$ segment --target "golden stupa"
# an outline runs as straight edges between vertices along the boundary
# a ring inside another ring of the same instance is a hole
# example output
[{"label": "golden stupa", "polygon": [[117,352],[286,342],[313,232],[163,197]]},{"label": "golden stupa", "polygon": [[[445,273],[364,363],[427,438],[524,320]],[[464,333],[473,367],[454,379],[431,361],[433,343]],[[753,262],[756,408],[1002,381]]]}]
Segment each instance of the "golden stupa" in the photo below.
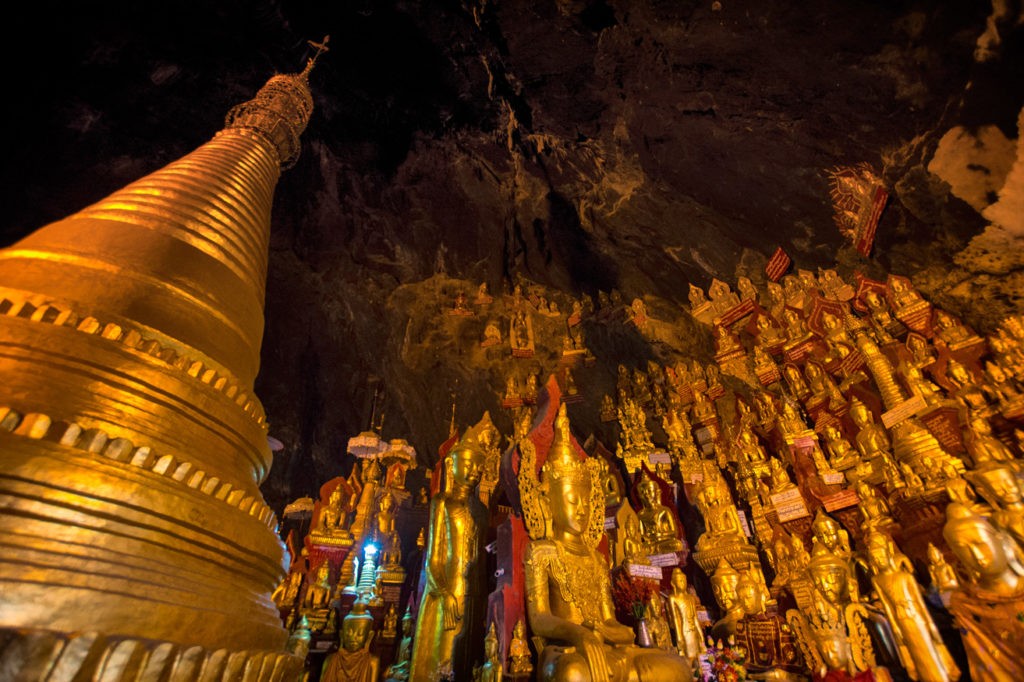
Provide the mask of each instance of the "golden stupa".
[{"label": "golden stupa", "polygon": [[280,679],[301,670],[301,661],[284,653],[286,634],[269,593],[284,575],[275,515],[265,504],[258,487],[272,464],[263,409],[252,391],[259,364],[271,205],[280,171],[294,163],[313,106],[307,79],[315,57],[301,74],[273,76],[254,98],[229,112],[224,130],[193,152],[71,216],[44,227],[0,253],[0,649],[0,668],[20,679]]}]

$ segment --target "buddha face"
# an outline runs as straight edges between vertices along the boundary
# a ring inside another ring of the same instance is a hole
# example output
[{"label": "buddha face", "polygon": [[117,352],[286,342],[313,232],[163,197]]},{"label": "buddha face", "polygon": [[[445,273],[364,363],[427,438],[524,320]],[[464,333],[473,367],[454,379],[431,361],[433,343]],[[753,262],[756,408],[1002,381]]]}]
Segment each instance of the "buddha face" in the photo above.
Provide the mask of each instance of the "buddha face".
[{"label": "buddha face", "polygon": [[373,619],[368,614],[362,617],[348,616],[343,621],[341,636],[341,646],[346,652],[354,653],[362,649],[365,645],[369,636],[373,623]]},{"label": "buddha face", "polygon": [[591,489],[590,482],[584,478],[567,478],[553,480],[549,496],[553,528],[575,536],[583,535],[588,527],[591,512],[590,505]]},{"label": "buddha face", "polygon": [[944,531],[944,536],[950,549],[963,566],[973,573],[983,578],[995,578],[1004,574],[1010,568],[1002,538],[988,521],[978,516],[953,525],[948,524]]},{"label": "buddha face", "polygon": [[661,506],[660,501],[660,491],[656,482],[649,478],[646,478],[639,488],[638,493],[642,503],[646,507],[657,507]]},{"label": "buddha face", "polygon": [[892,564],[893,558],[891,549],[883,536],[876,535],[871,537],[867,543],[867,551],[869,562],[876,570],[888,568]]},{"label": "buddha face", "polygon": [[671,584],[675,592],[679,593],[683,593],[687,591],[687,580],[686,575],[678,568],[674,568],[671,578]]},{"label": "buddha face", "polygon": [[844,592],[843,573],[839,567],[825,566],[813,567],[811,571],[812,578],[817,589],[828,602],[834,605],[839,604]]},{"label": "buddha face", "polygon": [[962,387],[968,384],[970,379],[965,366],[955,361],[950,360],[947,365],[946,375],[955,384],[960,387]]},{"label": "buddha face", "polygon": [[712,579],[712,587],[714,595],[720,606],[723,610],[727,611],[733,608],[737,603],[737,586],[739,579],[739,574],[732,572],[721,575],[715,575]]},{"label": "buddha face", "polygon": [[853,420],[858,427],[863,429],[871,423],[871,417],[866,405],[858,401],[852,404],[850,408],[850,414]]},{"label": "buddha face", "polygon": [[1009,469],[1001,467],[975,473],[975,481],[982,487],[987,497],[1001,506],[1020,504],[1022,495],[1020,487],[1015,477]]},{"label": "buddha face", "polygon": [[756,582],[747,576],[745,576],[738,581],[736,589],[737,600],[746,615],[758,615],[764,611],[762,592]]},{"label": "buddha face", "polygon": [[819,516],[814,523],[813,531],[816,537],[830,550],[835,550],[839,543],[838,526],[830,517],[823,516]]},{"label": "buddha face", "polygon": [[454,482],[463,486],[473,486],[479,483],[482,473],[483,458],[479,454],[472,450],[465,448],[460,448],[452,454],[452,460],[451,471]]}]

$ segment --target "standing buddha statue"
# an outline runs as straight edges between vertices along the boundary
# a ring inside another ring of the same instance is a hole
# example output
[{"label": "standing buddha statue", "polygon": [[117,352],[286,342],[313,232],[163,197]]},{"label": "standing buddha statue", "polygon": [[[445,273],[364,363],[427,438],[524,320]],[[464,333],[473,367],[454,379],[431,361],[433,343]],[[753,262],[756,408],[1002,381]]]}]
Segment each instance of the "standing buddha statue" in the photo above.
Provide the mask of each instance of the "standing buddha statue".
[{"label": "standing buddha statue", "polygon": [[688,659],[692,665],[696,665],[700,654],[704,653],[703,628],[699,620],[698,615],[700,604],[696,596],[688,591],[686,576],[679,567],[673,569],[671,580],[671,592],[668,598],[669,621],[675,636],[676,647],[680,655]]},{"label": "standing buddha statue", "polygon": [[865,544],[872,584],[893,631],[900,660],[910,677],[921,682],[946,682],[959,679],[960,673],[941,638],[922,597],[921,590],[912,573],[913,568],[908,558],[897,549],[891,537],[884,533],[875,530],[868,533]]},{"label": "standing buddha statue", "polygon": [[558,407],[554,437],[538,481],[536,473],[536,454],[532,447],[523,448],[518,477],[523,516],[531,539],[525,553],[527,612],[532,632],[541,639],[537,679],[543,682],[586,679],[613,682],[690,679],[689,663],[675,654],[635,646],[633,630],[615,620],[607,561],[596,549],[603,533],[604,504],[597,466],[593,459],[581,459],[573,446],[564,404]]},{"label": "standing buddha statue", "polygon": [[428,544],[423,567],[426,577],[417,623],[410,678],[415,682],[428,682],[437,670],[450,666],[457,676],[470,677],[472,659],[482,646],[482,633],[478,641],[473,628],[483,623],[482,614],[478,613],[479,574],[482,538],[486,523],[486,513],[476,494],[486,456],[485,444],[481,440],[478,428],[470,429],[444,459],[444,485],[431,502]]}]

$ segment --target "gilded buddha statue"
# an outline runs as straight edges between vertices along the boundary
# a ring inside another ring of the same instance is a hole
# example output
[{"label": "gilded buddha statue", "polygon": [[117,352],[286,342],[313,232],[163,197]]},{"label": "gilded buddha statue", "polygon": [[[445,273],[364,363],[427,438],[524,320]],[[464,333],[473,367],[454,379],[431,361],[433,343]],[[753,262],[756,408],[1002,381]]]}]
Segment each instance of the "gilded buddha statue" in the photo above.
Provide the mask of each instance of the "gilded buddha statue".
[{"label": "gilded buddha statue", "polygon": [[697,494],[697,505],[705,523],[705,531],[697,541],[697,551],[709,549],[713,546],[736,545],[746,545],[746,538],[736,509],[724,479],[718,474],[713,474],[704,481],[704,485]]},{"label": "gilded buddha statue", "polygon": [[438,669],[448,666],[458,675],[469,677],[473,660],[483,643],[475,637],[475,626],[484,623],[478,602],[481,547],[487,515],[475,492],[486,460],[486,437],[477,426],[469,429],[444,459],[444,485],[431,501],[428,544],[423,567],[426,578],[417,620],[410,679],[416,682],[427,682]]},{"label": "gilded buddha statue", "polygon": [[411,661],[413,628],[413,618],[411,609],[407,608],[404,613],[401,621],[402,637],[394,661],[385,672],[385,682],[406,682],[409,678],[409,669]]},{"label": "gilded buddha statue", "polygon": [[686,657],[692,665],[696,665],[699,655],[705,652],[704,646],[703,627],[699,621],[698,614],[700,603],[695,595],[690,593],[688,589],[686,576],[679,567],[673,569],[671,580],[671,592],[668,597],[668,608],[670,625],[675,636],[676,648],[680,655]]},{"label": "gilded buddha statue", "polygon": [[955,502],[948,505],[946,511],[947,520],[942,532],[947,544],[961,566],[965,569],[967,576],[951,594],[949,610],[962,630],[972,679],[983,680],[1024,680],[1024,623],[1020,615],[1024,608],[1024,566],[1021,562],[1020,549],[1007,535],[966,505]]},{"label": "gilded buddha statue", "polygon": [[662,503],[662,491],[658,482],[645,470],[637,488],[637,494],[642,506],[637,512],[643,533],[647,541],[656,553],[669,553],[678,551],[682,549],[682,542],[679,538],[679,523],[673,510]]},{"label": "gilded buddha statue", "polygon": [[991,460],[968,474],[968,478],[983,498],[993,508],[989,519],[998,528],[1008,533],[1024,549],[1024,491],[1016,470],[1006,463]]},{"label": "gilded buddha statue", "polygon": [[942,551],[937,548],[934,544],[929,542],[927,550],[929,576],[931,580],[932,587],[940,594],[948,593],[959,587],[959,579],[954,568],[949,563]]},{"label": "gilded buddha statue", "polygon": [[832,553],[846,560],[851,558],[852,552],[849,540],[849,533],[836,521],[821,508],[819,508],[812,523],[812,545],[821,544]]},{"label": "gilded buddha statue", "polygon": [[913,576],[910,560],[900,552],[889,535],[875,530],[868,533],[865,544],[872,585],[892,628],[900,660],[910,677],[921,682],[947,682],[960,678],[960,672],[944,644],[924,601],[920,587]]},{"label": "gilded buddha statue", "polygon": [[509,648],[509,673],[514,678],[528,677],[533,671],[533,666],[531,660],[531,654],[526,636],[525,621],[520,617],[513,628],[512,638]]},{"label": "gilded buddha statue", "polygon": [[711,577],[712,590],[719,607],[721,616],[711,627],[711,635],[716,639],[725,639],[735,635],[737,624],[745,615],[743,608],[738,599],[737,587],[740,580],[740,574],[730,563],[723,559],[719,563]]},{"label": "gilded buddha statue", "polygon": [[496,633],[494,621],[491,621],[484,642],[484,663],[473,671],[473,682],[502,682],[503,668],[499,647],[499,641]]},{"label": "gilded buddha statue", "polygon": [[604,504],[596,461],[580,458],[573,447],[564,404],[559,407],[552,444],[538,480],[536,474],[536,454],[530,444],[523,448],[518,477],[523,516],[531,539],[526,548],[525,563],[528,619],[533,634],[541,640],[538,668],[538,680],[586,680],[615,682],[661,680],[667,682],[691,678],[688,662],[675,654],[634,646],[634,631],[616,621],[607,562],[596,548],[603,532]]},{"label": "gilded buddha statue", "polygon": [[356,601],[350,612],[343,620],[339,638],[340,647],[335,653],[328,656],[324,663],[320,678],[321,682],[377,682],[379,674],[380,658],[369,651],[375,634],[373,630],[374,620],[372,616],[367,610],[364,602]]}]

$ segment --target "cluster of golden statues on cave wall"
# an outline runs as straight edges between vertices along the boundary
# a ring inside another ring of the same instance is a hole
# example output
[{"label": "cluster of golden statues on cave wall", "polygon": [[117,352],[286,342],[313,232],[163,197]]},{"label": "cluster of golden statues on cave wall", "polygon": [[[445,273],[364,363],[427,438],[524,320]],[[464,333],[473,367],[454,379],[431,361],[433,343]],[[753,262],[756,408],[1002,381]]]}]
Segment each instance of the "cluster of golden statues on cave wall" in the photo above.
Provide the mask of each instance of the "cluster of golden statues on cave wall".
[{"label": "cluster of golden statues on cave wall", "polygon": [[[1010,318],[985,338],[921,297],[906,278],[842,280],[834,271],[800,272],[762,290],[741,280],[736,294],[722,281],[691,293],[692,316],[711,327],[714,360],[617,365],[614,395],[590,395],[576,408],[562,368],[545,383],[532,383],[528,402],[509,385],[503,397],[516,425],[506,444],[488,417],[448,443],[430,480],[429,511],[421,515],[417,582],[403,585],[403,604],[383,593],[406,578],[395,512],[425,506],[425,493],[392,489],[372,459],[323,490],[306,544],[327,560],[285,580],[279,592],[283,614],[328,634],[343,610],[341,644],[322,667],[328,679],[400,680],[475,679],[685,680],[725,641],[744,650],[749,673],[772,679],[799,679],[824,674],[870,679],[957,680],[969,668],[973,679],[1024,679],[1024,624],[1024,492],[1020,459],[1024,424],[1024,318]],[[570,430],[567,408],[596,410],[617,440],[580,447]],[[617,580],[650,587],[638,619],[618,601]],[[604,304],[629,310],[615,320],[639,330],[657,323],[643,307],[604,298]],[[381,667],[366,628],[393,640]],[[575,326],[596,319],[601,307],[574,306]],[[356,555],[369,537],[380,547],[378,558]],[[356,668],[363,677],[338,677],[336,671]],[[524,310],[525,295],[515,292],[512,304]],[[566,367],[585,366],[581,352]],[[473,305],[490,302],[482,288]]]}]

